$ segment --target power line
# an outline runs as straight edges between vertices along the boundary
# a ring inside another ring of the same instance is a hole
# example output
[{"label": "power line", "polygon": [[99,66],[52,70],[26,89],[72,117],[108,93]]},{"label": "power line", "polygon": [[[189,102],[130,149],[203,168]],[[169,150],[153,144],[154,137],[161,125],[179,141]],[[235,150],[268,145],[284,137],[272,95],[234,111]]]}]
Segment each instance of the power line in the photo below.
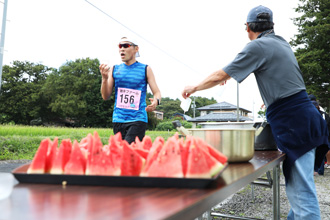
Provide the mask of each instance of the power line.
[{"label": "power line", "polygon": [[176,61],[185,66],[194,72],[198,74],[200,74],[199,72],[193,69],[193,68],[186,64],[182,62],[170,54],[159,47],[142,36],[136,32],[120,22],[98,7],[87,0],[84,0],[96,9],[100,11],[101,13],[105,14],[105,15],[119,24],[145,41],[159,50]]}]

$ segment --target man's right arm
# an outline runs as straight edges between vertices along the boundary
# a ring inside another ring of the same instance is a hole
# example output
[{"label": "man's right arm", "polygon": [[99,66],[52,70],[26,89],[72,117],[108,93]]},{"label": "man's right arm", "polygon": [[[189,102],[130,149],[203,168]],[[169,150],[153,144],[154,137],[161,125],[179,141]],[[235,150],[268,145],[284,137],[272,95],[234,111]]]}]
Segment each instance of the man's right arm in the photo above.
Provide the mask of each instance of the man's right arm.
[{"label": "man's right arm", "polygon": [[112,75],[113,67],[110,67],[110,68],[105,64],[101,64],[99,68],[102,76],[101,89],[101,93],[102,97],[104,100],[108,100],[110,97],[113,89],[114,83],[114,81]]}]

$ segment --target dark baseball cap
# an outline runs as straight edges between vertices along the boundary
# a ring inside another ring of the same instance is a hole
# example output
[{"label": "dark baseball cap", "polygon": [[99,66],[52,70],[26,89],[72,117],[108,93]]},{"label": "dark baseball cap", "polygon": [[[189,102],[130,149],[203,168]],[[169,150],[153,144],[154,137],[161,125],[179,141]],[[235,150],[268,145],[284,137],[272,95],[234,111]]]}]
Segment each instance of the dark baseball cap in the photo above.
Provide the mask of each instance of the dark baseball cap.
[{"label": "dark baseball cap", "polygon": [[[247,23],[253,23],[258,22],[256,23],[265,22],[273,22],[273,15],[272,11],[268,8],[264,6],[260,5],[256,7],[252,9],[251,9],[247,17]],[[262,14],[267,14],[270,16],[262,16]]]}]

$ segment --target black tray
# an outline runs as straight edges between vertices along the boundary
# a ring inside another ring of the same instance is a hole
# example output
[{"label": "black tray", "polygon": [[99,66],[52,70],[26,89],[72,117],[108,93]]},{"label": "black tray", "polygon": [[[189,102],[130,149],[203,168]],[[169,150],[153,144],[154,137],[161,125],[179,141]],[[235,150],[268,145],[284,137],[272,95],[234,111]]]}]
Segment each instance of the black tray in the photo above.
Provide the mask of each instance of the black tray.
[{"label": "black tray", "polygon": [[25,164],[13,170],[12,172],[16,179],[21,183],[53,184],[80,185],[108,186],[121,187],[150,187],[173,188],[211,188],[216,186],[216,181],[221,175],[223,171],[227,168],[228,164],[225,164],[225,166],[217,175],[210,179],[202,178],[199,179],[195,178],[177,178],[155,177],[148,177],[126,176],[108,176],[86,175],[75,175],[41,174],[27,174],[27,170],[30,164]]}]

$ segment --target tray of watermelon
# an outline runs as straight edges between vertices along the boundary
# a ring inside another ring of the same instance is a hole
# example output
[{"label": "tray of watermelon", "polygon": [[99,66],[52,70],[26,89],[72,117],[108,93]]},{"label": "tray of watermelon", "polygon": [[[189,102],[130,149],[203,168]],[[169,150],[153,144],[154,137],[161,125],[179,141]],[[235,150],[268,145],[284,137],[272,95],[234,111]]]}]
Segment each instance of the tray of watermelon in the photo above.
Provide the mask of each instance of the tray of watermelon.
[{"label": "tray of watermelon", "polygon": [[21,183],[55,184],[70,185],[97,185],[119,187],[164,187],[187,188],[208,188],[216,186],[217,180],[228,165],[227,161],[227,157],[198,137],[190,136],[179,138],[178,132],[166,141],[160,136],[156,138],[153,143],[149,136],[145,136],[141,142],[137,137],[134,143],[129,144],[122,138],[120,133],[110,136],[109,140],[107,145],[103,145],[97,132],[95,130],[94,134],[89,134],[79,142],[76,140],[64,139],[59,143],[58,138],[51,140],[48,138],[42,140],[36,153],[31,163],[19,167],[12,171],[16,179]]}]

